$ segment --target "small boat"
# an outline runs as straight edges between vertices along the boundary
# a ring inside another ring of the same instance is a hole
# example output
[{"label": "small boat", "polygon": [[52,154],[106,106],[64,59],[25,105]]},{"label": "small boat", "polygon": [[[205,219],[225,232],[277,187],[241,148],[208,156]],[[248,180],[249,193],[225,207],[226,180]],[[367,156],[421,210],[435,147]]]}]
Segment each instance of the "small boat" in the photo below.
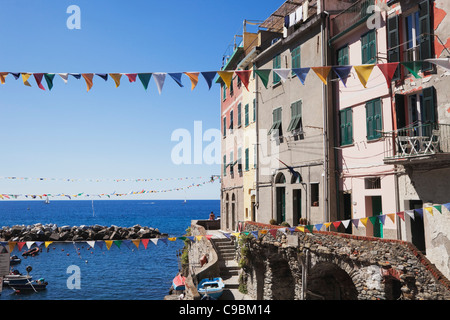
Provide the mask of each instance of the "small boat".
[{"label": "small boat", "polygon": [[50,202],[48,197],[47,195],[45,202],[43,203],[48,204],[50,203]]},{"label": "small boat", "polygon": [[48,281],[47,283],[44,278],[40,278],[40,279],[32,281],[29,280],[25,283],[15,283],[11,284],[11,282],[9,285],[12,289],[18,293],[22,292],[23,291],[33,291],[35,292],[45,290],[47,285],[48,285]]},{"label": "small boat", "polygon": [[217,299],[222,295],[224,287],[225,286],[223,282],[222,278],[218,277],[216,278],[206,278],[201,280],[199,284],[197,289],[200,295],[204,296],[203,297],[202,299],[207,298]]},{"label": "small boat", "polygon": [[14,255],[10,257],[10,265],[15,265],[20,263],[21,261],[21,259],[15,255]]},{"label": "small boat", "polygon": [[180,274],[178,274],[173,280],[173,290],[185,290],[185,282],[186,278]]},{"label": "small boat", "polygon": [[31,280],[32,278],[32,276],[28,275],[30,274],[24,275],[18,272],[18,270],[14,270],[9,274],[4,276],[3,279],[3,284],[8,286],[15,285],[24,284]]},{"label": "small boat", "polygon": [[32,248],[22,253],[22,256],[33,256],[38,254],[39,252],[39,248],[37,247],[33,247],[35,248]]}]

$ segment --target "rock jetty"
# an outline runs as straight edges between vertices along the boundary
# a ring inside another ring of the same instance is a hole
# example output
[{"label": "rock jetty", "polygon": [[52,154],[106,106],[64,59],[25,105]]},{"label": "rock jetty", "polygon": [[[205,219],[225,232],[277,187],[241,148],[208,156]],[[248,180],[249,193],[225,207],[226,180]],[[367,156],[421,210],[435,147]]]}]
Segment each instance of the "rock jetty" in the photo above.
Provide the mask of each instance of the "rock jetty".
[{"label": "rock jetty", "polygon": [[88,226],[83,225],[79,226],[62,226],[60,227],[55,224],[42,224],[38,223],[33,225],[17,225],[10,227],[3,227],[0,231],[0,241],[67,241],[112,240],[139,239],[158,238],[167,237],[167,234],[161,233],[158,229],[150,227],[143,227],[137,224],[131,227],[105,226],[98,225]]}]

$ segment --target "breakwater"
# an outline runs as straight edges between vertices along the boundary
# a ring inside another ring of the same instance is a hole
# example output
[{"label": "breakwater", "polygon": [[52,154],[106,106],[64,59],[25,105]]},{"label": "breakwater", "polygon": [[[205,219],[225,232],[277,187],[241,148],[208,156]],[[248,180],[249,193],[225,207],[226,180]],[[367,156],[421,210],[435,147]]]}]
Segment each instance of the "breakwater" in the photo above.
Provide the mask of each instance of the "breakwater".
[{"label": "breakwater", "polygon": [[137,239],[143,239],[167,237],[167,234],[161,232],[156,228],[141,226],[137,224],[131,227],[119,227],[114,225],[108,226],[95,225],[91,226],[82,225],[80,226],[58,226],[55,224],[42,224],[38,223],[31,225],[17,225],[10,227],[3,227],[0,231],[0,241],[69,241],[112,240]]}]

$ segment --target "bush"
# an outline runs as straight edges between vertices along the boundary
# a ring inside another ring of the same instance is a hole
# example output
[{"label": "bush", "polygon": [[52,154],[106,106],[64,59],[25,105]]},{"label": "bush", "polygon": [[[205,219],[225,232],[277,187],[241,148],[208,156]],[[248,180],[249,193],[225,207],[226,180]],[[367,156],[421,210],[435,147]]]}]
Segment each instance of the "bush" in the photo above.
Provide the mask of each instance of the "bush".
[{"label": "bush", "polygon": [[283,222],[279,225],[286,227],[290,227],[290,224],[287,222],[285,221]]},{"label": "bush", "polygon": [[271,225],[277,225],[277,224],[276,220],[272,219],[269,221],[270,226]]}]

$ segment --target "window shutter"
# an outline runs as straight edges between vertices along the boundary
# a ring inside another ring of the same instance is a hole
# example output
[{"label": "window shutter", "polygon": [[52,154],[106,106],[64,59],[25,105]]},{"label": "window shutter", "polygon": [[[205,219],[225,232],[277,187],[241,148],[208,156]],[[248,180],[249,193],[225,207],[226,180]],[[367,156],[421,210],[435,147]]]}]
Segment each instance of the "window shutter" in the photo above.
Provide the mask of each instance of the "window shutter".
[{"label": "window shutter", "polygon": [[238,127],[242,126],[241,125],[241,103],[239,103],[237,107],[237,118],[238,116],[237,123]]},{"label": "window shutter", "polygon": [[[388,33],[388,62],[399,62],[400,60],[399,34],[399,18],[396,14],[388,19],[387,23]],[[392,80],[400,80],[400,68],[397,69]]]},{"label": "window shutter", "polygon": [[[420,35],[421,33],[419,46],[420,54],[420,60],[424,60],[429,58],[433,58],[432,53],[432,48],[434,37],[430,34],[432,33],[430,25],[430,0],[426,0],[419,3],[419,13]],[[431,70],[432,68],[431,64],[427,62],[424,62],[422,68],[423,71]]]},{"label": "window shutter", "polygon": [[382,116],[381,103],[381,99],[378,99],[374,101],[374,129],[375,129],[373,134],[376,139],[380,138],[381,137],[382,125]]},{"label": "window shutter", "polygon": [[226,123],[226,116],[224,116],[223,121],[223,137],[226,137],[226,128],[227,130]]},{"label": "window shutter", "polygon": [[349,144],[353,143],[352,123],[352,109],[350,108],[348,108],[346,114],[346,130],[347,140],[347,144]]},{"label": "window shutter", "polygon": [[436,102],[436,91],[434,87],[427,87],[429,88],[424,88],[422,93],[423,95],[423,100],[422,121],[426,123],[434,123],[436,120],[435,114]]},{"label": "window shutter", "polygon": [[249,124],[249,106],[247,103],[245,106],[245,111],[244,109],[245,115],[245,126],[248,126]]},{"label": "window shutter", "polygon": [[374,127],[374,109],[373,107],[374,105],[373,101],[371,101],[366,103],[366,119],[367,135],[367,139],[370,140],[374,139],[373,135]]},{"label": "window shutter", "polygon": [[253,121],[256,121],[256,101],[257,100],[253,99]]},{"label": "window shutter", "polygon": [[248,171],[249,169],[249,150],[247,147],[245,150],[245,171]]}]

